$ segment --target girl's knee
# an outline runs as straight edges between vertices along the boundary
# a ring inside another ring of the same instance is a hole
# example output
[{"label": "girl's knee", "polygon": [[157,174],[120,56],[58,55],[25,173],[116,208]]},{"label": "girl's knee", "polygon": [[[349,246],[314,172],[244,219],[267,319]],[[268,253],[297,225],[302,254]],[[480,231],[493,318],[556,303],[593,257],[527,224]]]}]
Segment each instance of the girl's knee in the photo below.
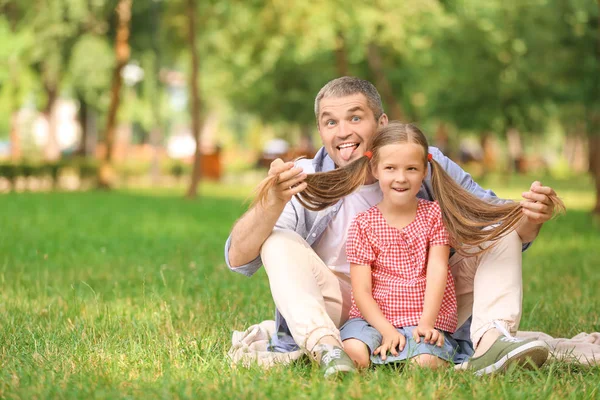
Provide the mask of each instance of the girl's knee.
[{"label": "girl's knee", "polygon": [[412,363],[422,367],[435,369],[446,365],[446,361],[440,358],[433,355],[427,354],[422,354],[412,358],[411,361]]},{"label": "girl's knee", "polygon": [[355,363],[359,368],[365,368],[369,367],[370,363],[369,350],[365,343],[359,340],[355,339],[348,339],[343,341],[344,350],[348,355]]}]

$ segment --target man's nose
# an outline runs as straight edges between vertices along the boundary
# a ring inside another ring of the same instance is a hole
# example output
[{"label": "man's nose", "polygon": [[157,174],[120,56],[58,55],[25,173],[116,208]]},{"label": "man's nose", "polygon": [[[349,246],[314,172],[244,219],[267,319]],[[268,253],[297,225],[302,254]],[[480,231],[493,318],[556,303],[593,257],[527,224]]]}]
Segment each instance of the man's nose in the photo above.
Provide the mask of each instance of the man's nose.
[{"label": "man's nose", "polygon": [[342,139],[348,138],[352,133],[352,130],[350,125],[345,122],[347,121],[340,121],[338,125],[338,129],[337,136]]}]

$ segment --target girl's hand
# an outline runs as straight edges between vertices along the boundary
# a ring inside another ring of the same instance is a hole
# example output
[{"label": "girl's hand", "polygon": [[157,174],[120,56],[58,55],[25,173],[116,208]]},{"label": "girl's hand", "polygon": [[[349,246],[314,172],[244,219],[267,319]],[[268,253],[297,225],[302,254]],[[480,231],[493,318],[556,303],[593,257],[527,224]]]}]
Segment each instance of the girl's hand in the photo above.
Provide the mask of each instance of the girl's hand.
[{"label": "girl's hand", "polygon": [[431,325],[419,324],[413,332],[413,337],[416,342],[420,343],[422,335],[424,338],[424,343],[432,344],[442,347],[444,343],[444,336],[441,332],[436,329]]},{"label": "girl's hand", "polygon": [[395,356],[399,355],[398,351],[402,351],[406,343],[406,339],[403,334],[399,333],[396,329],[392,327],[387,331],[382,333],[382,337],[383,336],[381,345],[374,351],[374,355],[380,354],[382,360],[386,360],[388,351]]}]

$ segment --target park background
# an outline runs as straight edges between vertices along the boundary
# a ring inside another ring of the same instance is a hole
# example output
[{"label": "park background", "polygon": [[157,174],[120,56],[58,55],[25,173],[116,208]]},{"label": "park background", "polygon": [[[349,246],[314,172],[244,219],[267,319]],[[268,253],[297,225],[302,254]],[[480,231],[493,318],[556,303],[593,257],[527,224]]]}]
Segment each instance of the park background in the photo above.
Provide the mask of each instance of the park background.
[{"label": "park background", "polygon": [[226,270],[222,246],[234,221],[246,210],[248,199],[273,157],[311,156],[320,145],[313,108],[315,94],[329,79],[350,74],[372,81],[380,91],[389,118],[418,123],[432,143],[502,197],[518,199],[535,178],[555,188],[568,206],[567,215],[547,224],[533,247],[524,254],[524,330],[542,330],[554,336],[569,337],[583,331],[600,331],[600,237],[598,224],[600,181],[600,2],[591,0],[457,1],[437,0],[382,0],[351,4],[337,0],[238,1],[212,0],[0,0],[0,398],[222,398],[497,397],[600,398],[599,369],[555,361],[536,371],[510,370],[505,376],[480,378],[452,372],[373,370],[342,382],[326,382],[312,365],[303,363],[269,370],[232,368],[226,356],[232,331],[274,316],[264,271],[250,280]]}]

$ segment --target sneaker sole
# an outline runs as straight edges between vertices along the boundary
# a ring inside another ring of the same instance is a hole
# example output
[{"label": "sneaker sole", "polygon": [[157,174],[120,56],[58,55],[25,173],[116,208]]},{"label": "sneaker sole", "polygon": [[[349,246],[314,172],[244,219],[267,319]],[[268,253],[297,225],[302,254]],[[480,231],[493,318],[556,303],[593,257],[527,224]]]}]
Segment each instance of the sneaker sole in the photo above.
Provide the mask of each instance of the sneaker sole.
[{"label": "sneaker sole", "polygon": [[349,366],[335,366],[329,368],[325,370],[324,375],[325,378],[327,378],[340,374],[354,373],[357,370],[353,367]]},{"label": "sneaker sole", "polygon": [[529,369],[541,367],[546,361],[549,355],[549,350],[546,344],[542,341],[533,341],[510,352],[495,363],[485,368],[473,373],[477,376],[484,375],[502,371],[506,369],[513,363]]}]

